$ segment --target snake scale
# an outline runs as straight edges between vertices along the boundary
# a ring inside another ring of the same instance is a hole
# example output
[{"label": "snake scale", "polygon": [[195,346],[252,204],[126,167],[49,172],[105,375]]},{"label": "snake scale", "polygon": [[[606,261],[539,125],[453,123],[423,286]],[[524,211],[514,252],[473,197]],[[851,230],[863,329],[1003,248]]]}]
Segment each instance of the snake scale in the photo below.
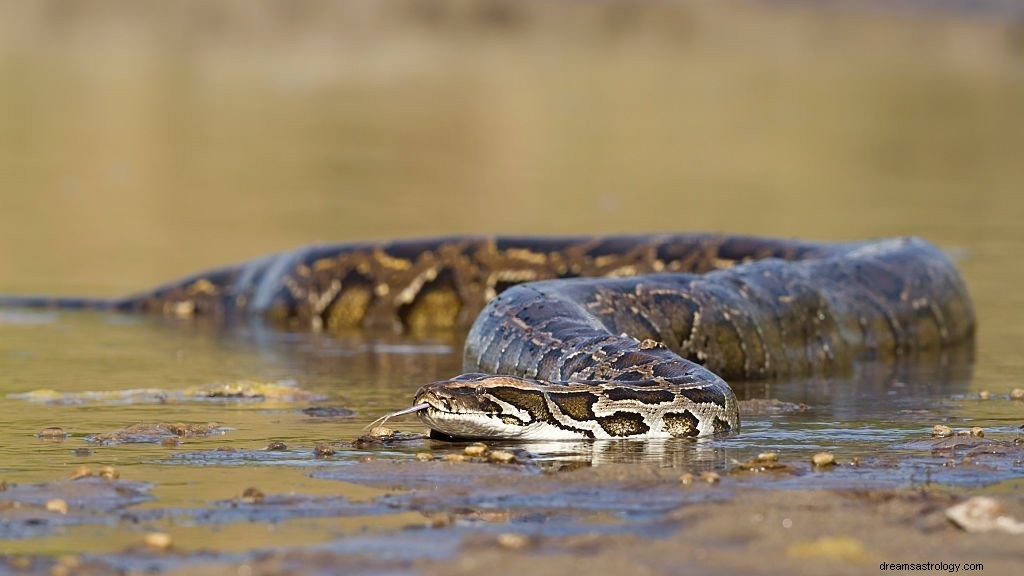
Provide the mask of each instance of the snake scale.
[{"label": "snake scale", "polygon": [[99,308],[182,317],[256,318],[282,328],[340,332],[350,329],[428,330],[469,328],[464,355],[465,375],[421,387],[411,407],[436,435],[465,438],[660,438],[700,436],[735,430],[739,425],[736,397],[724,379],[754,379],[837,372],[859,361],[895,361],[972,343],[976,323],[968,293],[954,266],[936,247],[916,237],[849,243],[829,243],[711,234],[588,237],[459,237],[308,247],[193,276],[144,293],[115,300],[28,298],[0,298],[3,305]]}]

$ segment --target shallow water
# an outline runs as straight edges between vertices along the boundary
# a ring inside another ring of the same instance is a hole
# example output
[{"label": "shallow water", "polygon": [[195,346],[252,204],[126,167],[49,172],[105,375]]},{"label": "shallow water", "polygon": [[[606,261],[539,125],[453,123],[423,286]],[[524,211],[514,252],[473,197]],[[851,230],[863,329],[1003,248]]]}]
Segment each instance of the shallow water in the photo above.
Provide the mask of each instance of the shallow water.
[{"label": "shallow water", "polygon": [[[495,444],[527,453],[533,472],[622,463],[649,463],[681,471],[724,470],[769,449],[799,461],[822,449],[872,464],[774,481],[776,487],[952,485],[994,491],[1017,491],[1024,468],[1012,458],[981,468],[948,466],[950,455],[921,446],[934,424],[985,428],[986,437],[1009,442],[1020,436],[1024,404],[1008,400],[1010,389],[1024,387],[1024,267],[1024,196],[1024,74],[1021,24],[1000,16],[808,10],[806,4],[740,3],[716,11],[696,3],[607,3],[585,8],[559,3],[487,3],[491,11],[446,4],[434,12],[398,2],[388,9],[296,2],[294,11],[269,3],[257,10],[111,2],[95,12],[72,2],[0,4],[0,293],[109,295],[133,292],[197,270],[309,243],[466,232],[552,234],[698,230],[835,239],[919,234],[937,243],[957,261],[974,298],[980,325],[975,354],[929,365],[861,367],[842,377],[735,385],[740,396],[807,404],[805,412],[746,416],[740,434],[696,442]],[[0,480],[20,484],[66,478],[79,466],[116,466],[126,480],[152,483],[146,528],[170,530],[184,547],[268,547],[298,542],[373,547],[381,540],[342,537],[364,530],[391,531],[428,522],[420,509],[376,491],[385,480],[363,458],[410,463],[418,450],[459,451],[419,441],[356,449],[348,445],[373,418],[405,406],[419,385],[460,371],[460,335],[308,334],[107,314],[0,310]],[[590,514],[635,519],[677,506],[687,495],[656,491],[644,497],[605,488],[580,499],[572,486],[537,499],[511,484],[505,492],[482,491],[453,502],[547,509],[588,501]],[[220,510],[213,530],[195,514],[254,485],[271,494],[328,494],[344,501],[342,518],[291,517],[242,523]],[[0,552],[119,550],[138,535],[114,521],[96,537],[93,525],[67,526],[0,543]],[[223,433],[170,446],[151,443],[103,445],[88,437],[139,422],[221,423]],[[282,383],[320,397],[300,400],[177,399],[173,394],[192,387],[243,382]],[[532,527],[569,534],[594,526],[560,511],[559,521]],[[82,393],[162,389],[170,399],[145,394],[129,399]],[[322,417],[303,413],[310,406],[341,407],[353,413]],[[50,425],[71,433],[61,442],[34,436]],[[318,460],[312,451],[318,442],[334,442],[336,455]],[[391,425],[411,432],[422,430],[412,418]],[[468,480],[431,479],[463,490]],[[430,547],[410,536],[410,546],[428,555]],[[269,441],[282,441],[287,450],[265,451]],[[39,389],[65,395],[47,403]],[[432,552],[457,546],[452,536]]]}]

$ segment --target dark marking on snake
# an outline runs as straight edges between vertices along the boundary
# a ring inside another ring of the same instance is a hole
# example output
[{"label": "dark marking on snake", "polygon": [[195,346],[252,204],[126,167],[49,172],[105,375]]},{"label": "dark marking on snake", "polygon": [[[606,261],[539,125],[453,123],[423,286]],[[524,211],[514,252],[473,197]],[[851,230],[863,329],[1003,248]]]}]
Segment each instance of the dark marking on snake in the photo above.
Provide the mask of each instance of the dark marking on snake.
[{"label": "dark marking on snake", "polygon": [[672,437],[690,437],[697,436],[699,433],[697,417],[687,410],[680,412],[669,412],[664,415],[663,420],[665,430]]},{"label": "dark marking on snake", "polygon": [[622,437],[639,436],[647,433],[650,429],[643,416],[637,413],[622,411],[617,411],[609,416],[603,416],[595,418],[602,428],[610,437]]},{"label": "dark marking on snake", "polygon": [[589,421],[594,419],[595,415],[593,411],[594,404],[599,400],[598,396],[590,392],[553,392],[548,393],[551,400],[559,409],[564,414],[577,421]]},{"label": "dark marking on snake", "polygon": [[611,400],[615,401],[628,400],[634,400],[644,404],[655,405],[675,401],[676,395],[668,390],[658,389],[624,388],[626,387],[612,387],[605,390],[605,396]]}]

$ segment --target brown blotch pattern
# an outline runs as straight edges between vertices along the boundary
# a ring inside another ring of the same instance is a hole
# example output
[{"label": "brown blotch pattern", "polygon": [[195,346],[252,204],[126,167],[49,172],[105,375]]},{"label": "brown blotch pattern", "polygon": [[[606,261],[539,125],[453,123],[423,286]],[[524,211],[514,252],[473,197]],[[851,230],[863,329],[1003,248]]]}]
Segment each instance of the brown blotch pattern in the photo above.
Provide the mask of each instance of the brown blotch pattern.
[{"label": "brown blotch pattern", "polygon": [[666,413],[663,418],[664,428],[672,437],[693,437],[699,435],[698,422],[698,418],[688,410],[677,412]]},{"label": "brown blotch pattern", "polygon": [[548,394],[553,403],[566,415],[578,421],[588,421],[594,418],[593,406],[598,401],[598,397],[594,394],[586,392],[577,392],[561,393],[553,392]]},{"label": "brown blotch pattern", "polygon": [[653,389],[631,388],[622,387],[620,388],[612,388],[605,390],[605,394],[611,401],[628,400],[635,400],[644,404],[655,405],[663,403],[669,403],[675,401],[675,394],[669,390],[661,389]]},{"label": "brown blotch pattern", "polygon": [[488,390],[493,397],[527,411],[534,420],[550,420],[551,416],[543,393],[535,391],[527,390],[511,387],[495,387]]},{"label": "brown blotch pattern", "polygon": [[609,416],[599,417],[595,418],[599,424],[610,436],[617,437],[624,437],[640,435],[647,433],[650,429],[644,420],[643,416],[636,413],[622,411],[618,411]]}]

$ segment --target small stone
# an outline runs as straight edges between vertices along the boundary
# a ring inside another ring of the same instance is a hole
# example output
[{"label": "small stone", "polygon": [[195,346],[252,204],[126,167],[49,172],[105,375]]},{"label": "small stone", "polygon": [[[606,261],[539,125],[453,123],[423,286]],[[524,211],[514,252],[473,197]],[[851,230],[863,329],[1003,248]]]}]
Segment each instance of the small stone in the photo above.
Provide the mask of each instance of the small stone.
[{"label": "small stone", "polygon": [[115,468],[111,466],[105,466],[99,472],[98,476],[107,480],[113,480],[118,479],[120,475],[119,471]]},{"label": "small stone", "polygon": [[690,485],[694,482],[695,476],[691,473],[683,473],[679,478],[681,484],[686,485]]},{"label": "small stone", "polygon": [[46,510],[63,514],[68,514],[68,505],[66,501],[62,499],[56,498],[55,499],[51,499],[46,502],[45,505]]},{"label": "small stone", "polygon": [[443,461],[450,462],[463,462],[466,460],[466,456],[463,454],[446,454],[442,459]]},{"label": "small stone", "polygon": [[335,450],[330,444],[326,443],[317,443],[314,447],[314,453],[315,457],[319,458],[323,458],[331,456],[335,454]]},{"label": "small stone", "polygon": [[169,534],[160,532],[153,532],[145,535],[144,540],[145,545],[150,548],[155,550],[162,551],[169,549],[172,545],[172,539]]},{"label": "small stone", "polygon": [[241,502],[249,504],[256,504],[263,503],[265,499],[265,495],[260,489],[253,487],[249,487],[244,490],[241,496]]},{"label": "small stone", "polygon": [[501,547],[509,549],[521,549],[527,547],[530,543],[530,538],[525,535],[517,533],[502,533],[497,536],[496,541]]},{"label": "small stone", "polygon": [[428,452],[420,452],[415,454],[415,458],[419,461],[424,462],[432,461],[434,458],[432,454]]},{"label": "small stone", "polygon": [[81,561],[79,557],[72,555],[66,555],[60,557],[56,563],[50,568],[50,576],[71,576],[77,573],[77,569],[81,566]]},{"label": "small stone", "polygon": [[720,476],[717,472],[709,471],[703,472],[699,475],[700,480],[706,483],[711,484],[717,484],[720,480]]},{"label": "small stone", "polygon": [[836,464],[834,455],[830,452],[820,452],[812,455],[812,462],[815,467],[822,468],[832,466]]},{"label": "small stone", "polygon": [[497,450],[489,453],[487,457],[492,462],[508,464],[516,462],[516,455],[511,452],[501,450]]},{"label": "small stone", "polygon": [[756,460],[763,463],[772,463],[778,461],[778,453],[774,452],[765,452],[758,454]]},{"label": "small stone", "polygon": [[970,436],[979,438],[984,437],[984,432],[983,428],[979,427],[972,427],[970,430]]},{"label": "small stone", "polygon": [[471,457],[480,457],[484,455],[488,449],[487,445],[482,443],[475,443],[469,445],[464,448],[464,455]]},{"label": "small stone", "polygon": [[934,437],[942,438],[954,436],[954,432],[951,427],[942,424],[938,424],[933,426],[931,434]]},{"label": "small stone", "polygon": [[43,429],[36,435],[38,438],[52,440],[62,440],[66,438],[68,434],[63,428],[55,426],[51,426]]},{"label": "small stone", "polygon": [[178,446],[181,442],[179,438],[175,437],[166,437],[160,440],[160,445],[164,447],[174,447]]},{"label": "small stone", "polygon": [[983,390],[978,393],[979,400],[989,400],[991,396],[990,392],[986,390]]},{"label": "small stone", "polygon": [[81,478],[93,476],[94,475],[91,469],[87,466],[78,466],[78,468],[72,473],[71,478],[73,480],[77,480]]},{"label": "small stone", "polygon": [[371,437],[380,439],[381,438],[385,439],[394,437],[395,433],[393,429],[386,427],[382,426],[378,426],[371,429],[368,434]]},{"label": "small stone", "polygon": [[268,451],[288,451],[288,446],[284,442],[280,441],[272,441],[268,443],[265,449]]},{"label": "small stone", "polygon": [[1011,400],[1024,400],[1024,388],[1014,388],[1009,395]]}]

